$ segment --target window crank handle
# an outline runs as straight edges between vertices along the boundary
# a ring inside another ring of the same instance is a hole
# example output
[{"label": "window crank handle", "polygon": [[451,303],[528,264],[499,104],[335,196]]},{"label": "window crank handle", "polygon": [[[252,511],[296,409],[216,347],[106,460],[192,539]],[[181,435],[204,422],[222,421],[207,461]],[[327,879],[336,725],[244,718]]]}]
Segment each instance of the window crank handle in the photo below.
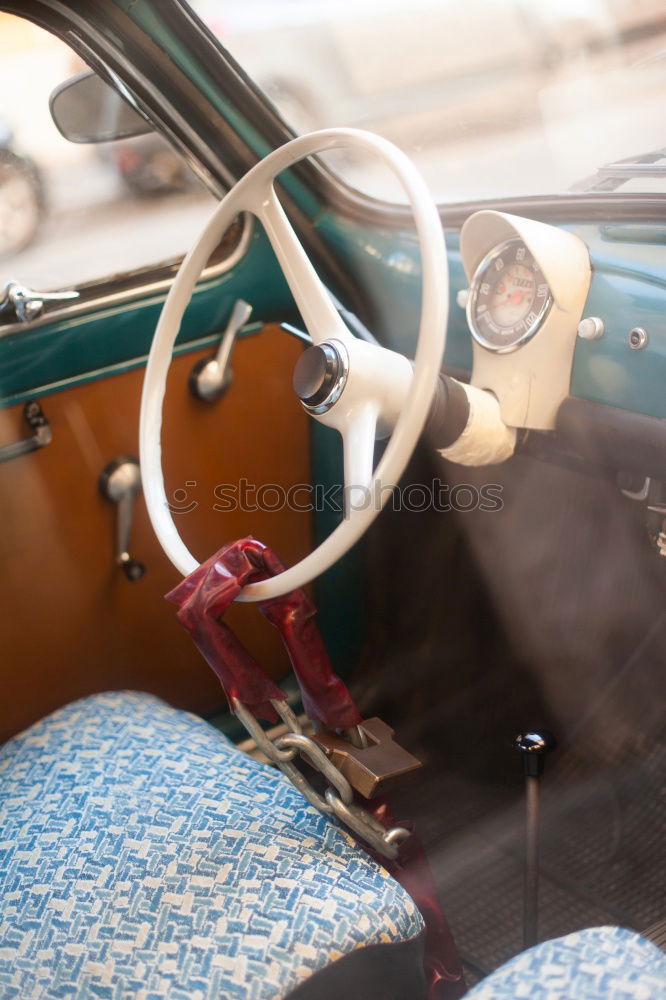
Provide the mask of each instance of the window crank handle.
[{"label": "window crank handle", "polygon": [[127,579],[134,582],[142,578],[145,572],[145,566],[130,555],[129,549],[135,501],[141,489],[141,481],[138,461],[132,457],[120,457],[107,465],[101,475],[99,483],[102,496],[117,505],[115,549],[115,564],[121,567]]},{"label": "window crank handle", "polygon": [[240,298],[235,303],[215,356],[204,358],[195,365],[190,374],[190,388],[194,396],[205,402],[215,402],[227,391],[232,379],[231,357],[238,333],[248,322],[252,312],[252,306]]}]

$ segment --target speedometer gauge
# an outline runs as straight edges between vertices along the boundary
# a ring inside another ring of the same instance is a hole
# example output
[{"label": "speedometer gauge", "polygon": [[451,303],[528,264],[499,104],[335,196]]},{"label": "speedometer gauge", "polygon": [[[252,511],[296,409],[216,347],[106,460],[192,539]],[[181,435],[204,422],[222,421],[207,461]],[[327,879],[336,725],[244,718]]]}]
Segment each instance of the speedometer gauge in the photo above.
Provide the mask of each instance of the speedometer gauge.
[{"label": "speedometer gauge", "polygon": [[514,239],[497,246],[486,256],[477,269],[471,283],[467,307],[467,316],[472,334],[483,347],[500,353],[515,349],[533,336],[541,326],[552,303],[552,296],[547,282],[538,264],[522,240]]}]

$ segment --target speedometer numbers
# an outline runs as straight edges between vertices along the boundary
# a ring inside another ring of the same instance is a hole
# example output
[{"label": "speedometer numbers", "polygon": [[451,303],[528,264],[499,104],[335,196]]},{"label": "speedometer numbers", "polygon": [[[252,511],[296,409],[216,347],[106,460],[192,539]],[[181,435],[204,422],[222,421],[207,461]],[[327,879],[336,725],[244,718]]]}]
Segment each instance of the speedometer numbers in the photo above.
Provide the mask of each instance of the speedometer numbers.
[{"label": "speedometer numbers", "polygon": [[514,350],[535,335],[542,324],[552,304],[552,296],[547,282],[538,264],[522,240],[517,239],[506,242],[495,248],[486,256],[477,269],[472,280],[467,305],[467,317],[473,337],[485,348],[499,353]]}]

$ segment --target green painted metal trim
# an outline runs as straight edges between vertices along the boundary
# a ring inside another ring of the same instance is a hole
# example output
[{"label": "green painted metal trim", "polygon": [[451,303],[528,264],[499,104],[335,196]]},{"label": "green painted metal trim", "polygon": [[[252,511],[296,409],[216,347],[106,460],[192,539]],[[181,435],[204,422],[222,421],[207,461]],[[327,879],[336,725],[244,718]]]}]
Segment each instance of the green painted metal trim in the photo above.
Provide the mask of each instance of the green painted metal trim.
[{"label": "green painted metal trim", "polygon": [[[0,409],[25,402],[33,398],[40,398],[62,391],[134,370],[145,366],[148,358],[146,354],[139,357],[126,360],[122,362],[43,386],[38,386],[28,392],[21,393],[5,398],[0,404]],[[207,347],[218,347],[221,331],[216,332],[199,339],[178,345],[174,348],[173,357],[179,357]],[[249,324],[237,335],[239,339],[256,334],[262,330],[264,323]]]},{"label": "green painted metal trim", "polygon": [[251,148],[262,158],[272,150],[269,145],[245,117],[241,115],[225,96],[214,84],[204,66],[198,63],[192,52],[183,45],[181,40],[170,30],[159,12],[159,5],[147,0],[114,0],[117,6],[149,35],[198,89],[206,96],[209,101]]},{"label": "green painted metal trim", "polygon": [[[666,281],[659,282],[615,268],[605,269],[597,262],[584,314],[602,317],[606,326],[603,337],[595,342],[577,339],[570,392],[577,397],[660,418],[666,417]],[[636,326],[645,328],[648,333],[647,346],[641,350],[633,350],[628,342],[629,332]]]},{"label": "green painted metal trim", "polygon": [[[342,219],[331,212],[324,212],[316,222],[320,234],[345,260],[346,266],[360,276],[362,285],[367,291],[385,334],[384,345],[413,358],[417,340],[421,290],[421,267],[418,243],[415,232],[390,228],[375,228],[370,235],[367,228],[356,222]],[[470,371],[472,362],[471,340],[464,312],[456,303],[456,294],[466,283],[459,250],[459,234],[455,231],[445,231],[450,277],[449,323],[444,363]]]},{"label": "green painted metal trim", "polygon": [[[170,30],[160,15],[159,4],[156,0],[112,0],[122,10],[145,31],[197,88],[204,94],[211,104],[258,157],[263,158],[273,149],[251,123],[215,84],[205,66],[198,62],[194,54],[182,44],[182,40]],[[284,172],[280,178],[281,184],[295,202],[310,218],[314,218],[321,209],[321,202],[312,191],[289,172]]]},{"label": "green painted metal trim", "polygon": [[[166,296],[164,292],[129,303],[124,303],[12,334],[0,339],[0,408],[141,365],[147,357],[155,328]],[[176,349],[194,350],[223,327],[237,298],[244,298],[253,305],[253,319],[262,322],[294,315],[293,299],[264,233],[257,227],[246,253],[233,269],[197,287],[184,317]]]}]

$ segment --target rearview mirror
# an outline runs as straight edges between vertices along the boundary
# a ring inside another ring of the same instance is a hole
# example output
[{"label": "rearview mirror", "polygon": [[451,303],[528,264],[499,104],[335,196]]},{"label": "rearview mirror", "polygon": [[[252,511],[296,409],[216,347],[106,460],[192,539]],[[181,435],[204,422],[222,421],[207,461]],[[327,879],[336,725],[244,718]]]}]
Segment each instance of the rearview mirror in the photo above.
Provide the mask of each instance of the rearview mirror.
[{"label": "rearview mirror", "polygon": [[147,133],[153,130],[150,125],[117,91],[93,71],[87,71],[60,84],[51,94],[50,109],[54,123],[64,137],[73,143],[96,143],[127,138]]}]

